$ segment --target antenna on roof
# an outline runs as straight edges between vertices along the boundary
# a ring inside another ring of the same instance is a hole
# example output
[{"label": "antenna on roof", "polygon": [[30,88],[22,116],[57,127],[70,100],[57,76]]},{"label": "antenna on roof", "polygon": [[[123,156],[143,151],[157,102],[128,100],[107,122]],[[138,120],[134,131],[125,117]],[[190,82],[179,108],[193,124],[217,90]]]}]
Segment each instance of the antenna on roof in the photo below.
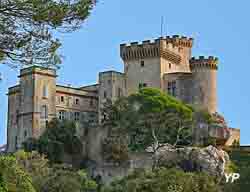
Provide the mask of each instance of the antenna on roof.
[{"label": "antenna on roof", "polygon": [[[167,29],[164,28],[164,16],[161,16],[161,34],[160,34],[162,38],[164,36],[162,35],[167,35]],[[165,32],[166,30],[166,34],[164,34]]]},{"label": "antenna on roof", "polygon": [[163,30],[164,18],[165,17],[161,16],[161,38],[163,35]]}]

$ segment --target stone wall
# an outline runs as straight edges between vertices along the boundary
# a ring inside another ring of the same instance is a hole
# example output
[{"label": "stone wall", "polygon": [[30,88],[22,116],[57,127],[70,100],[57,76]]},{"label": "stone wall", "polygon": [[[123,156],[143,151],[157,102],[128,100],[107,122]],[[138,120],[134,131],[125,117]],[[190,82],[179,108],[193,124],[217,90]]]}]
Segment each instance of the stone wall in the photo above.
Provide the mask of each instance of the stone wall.
[{"label": "stone wall", "polygon": [[193,78],[192,73],[189,73],[178,72],[174,73],[168,73],[163,76],[164,87],[163,88],[164,92],[168,93],[168,83],[171,82],[175,81],[176,83],[176,98],[186,103],[192,104],[193,102]]},{"label": "stone wall", "polygon": [[161,87],[161,77],[160,72],[161,74],[160,58],[148,58],[146,59],[142,59],[126,61],[125,64],[126,87],[126,94],[129,95],[138,91],[140,84],[142,88],[142,86],[158,88],[160,89]]},{"label": "stone wall", "polygon": [[149,153],[132,153],[130,156],[130,160],[121,165],[112,163],[103,162],[100,164],[90,163],[87,170],[89,174],[89,175],[95,178],[97,177],[101,178],[102,182],[106,183],[107,184],[111,182],[114,178],[121,178],[128,175],[131,172],[136,169],[140,169],[141,168],[143,169],[152,168],[153,164],[153,154]]},{"label": "stone wall", "polygon": [[18,125],[18,119],[20,104],[20,87],[18,86],[13,87],[9,88],[8,97],[8,110],[7,129],[7,148],[8,152],[14,152],[16,149],[16,145],[18,141],[17,135]]}]

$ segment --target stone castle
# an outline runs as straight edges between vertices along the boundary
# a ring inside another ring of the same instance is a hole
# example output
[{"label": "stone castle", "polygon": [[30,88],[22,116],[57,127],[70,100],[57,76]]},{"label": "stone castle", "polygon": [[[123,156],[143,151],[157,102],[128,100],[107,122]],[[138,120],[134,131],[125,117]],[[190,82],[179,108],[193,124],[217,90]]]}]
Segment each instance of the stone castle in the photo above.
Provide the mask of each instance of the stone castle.
[{"label": "stone castle", "polygon": [[[111,71],[107,71],[99,73],[99,79],[97,84],[74,88],[70,86],[56,85],[56,70],[35,66],[21,69],[19,77],[19,84],[9,88],[8,95],[8,112],[7,135],[7,148],[9,152],[15,151],[21,147],[23,142],[28,138],[32,137],[36,138],[40,136],[51,119],[56,117],[60,119],[71,119],[77,122],[80,130],[84,125],[85,122],[98,124],[102,118],[100,111],[104,102],[108,99],[113,101],[120,97],[129,95],[136,92],[139,88],[146,87],[155,87],[187,103],[201,106],[211,113],[217,112],[217,80],[218,58],[211,56],[206,58],[202,56],[196,58],[192,57],[192,53],[193,39],[176,35],[159,38],[153,41],[134,42],[129,44],[120,44],[120,55],[124,63],[124,72]],[[239,139],[239,130],[236,130],[236,134],[235,138]]]}]

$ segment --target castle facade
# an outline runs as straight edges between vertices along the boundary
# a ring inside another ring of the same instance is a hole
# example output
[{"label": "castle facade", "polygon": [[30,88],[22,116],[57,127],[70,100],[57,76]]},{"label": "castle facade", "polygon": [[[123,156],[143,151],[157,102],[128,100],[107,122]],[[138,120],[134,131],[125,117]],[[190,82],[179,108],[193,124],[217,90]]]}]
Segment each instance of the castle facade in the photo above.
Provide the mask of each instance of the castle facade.
[{"label": "castle facade", "polygon": [[19,80],[19,84],[9,88],[8,93],[7,149],[10,153],[20,148],[25,140],[32,137],[37,138],[42,134],[50,120],[56,117],[60,119],[71,119],[77,122],[80,130],[86,122],[89,123],[98,124],[102,118],[100,112],[104,102],[108,99],[114,101],[120,97],[129,95],[138,91],[139,88],[146,87],[155,87],[187,103],[201,106],[211,113],[217,112],[217,79],[218,59],[212,56],[206,58],[202,56],[198,58],[192,57],[193,38],[174,36],[171,37],[167,36],[151,41],[136,42],[120,45],[120,55],[124,63],[124,72],[111,71],[107,71],[99,73],[98,83],[93,85],[79,87],[75,88],[56,84],[56,70],[35,66],[24,68],[20,71]]}]

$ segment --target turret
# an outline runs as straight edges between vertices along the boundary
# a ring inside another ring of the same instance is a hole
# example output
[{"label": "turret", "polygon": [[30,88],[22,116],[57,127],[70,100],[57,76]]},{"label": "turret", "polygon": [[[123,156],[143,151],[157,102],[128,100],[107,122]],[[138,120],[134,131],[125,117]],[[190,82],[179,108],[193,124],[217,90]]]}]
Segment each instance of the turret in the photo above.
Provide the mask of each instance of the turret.
[{"label": "turret", "polygon": [[17,134],[19,142],[19,146],[28,138],[38,138],[42,134],[45,129],[47,124],[52,118],[56,117],[55,99],[56,93],[56,72],[54,69],[50,69],[38,66],[32,66],[21,70],[19,78],[20,78],[20,98],[19,121],[19,125],[18,126],[19,130]]},{"label": "turret", "polygon": [[208,110],[211,114],[217,111],[217,76],[218,62],[218,58],[211,56],[207,58],[203,57],[205,56],[201,56],[198,58],[191,58],[190,63],[190,68],[193,74],[193,80],[194,78],[193,87],[193,95],[194,95],[193,99],[193,103],[201,106]]},{"label": "turret", "polygon": [[125,81],[124,74],[116,71],[106,71],[104,72],[100,72],[99,75],[99,92],[98,90],[99,97],[98,95],[99,99],[99,121],[100,123],[103,118],[102,113],[103,106],[105,102],[110,101],[114,102],[114,101],[123,96],[125,96]]},{"label": "turret", "polygon": [[218,58],[216,57],[210,56],[207,58],[203,57],[205,56],[201,56],[198,58],[192,57],[190,61],[190,67],[192,71],[195,70],[201,69],[204,68],[215,70],[219,69],[218,68]]}]

